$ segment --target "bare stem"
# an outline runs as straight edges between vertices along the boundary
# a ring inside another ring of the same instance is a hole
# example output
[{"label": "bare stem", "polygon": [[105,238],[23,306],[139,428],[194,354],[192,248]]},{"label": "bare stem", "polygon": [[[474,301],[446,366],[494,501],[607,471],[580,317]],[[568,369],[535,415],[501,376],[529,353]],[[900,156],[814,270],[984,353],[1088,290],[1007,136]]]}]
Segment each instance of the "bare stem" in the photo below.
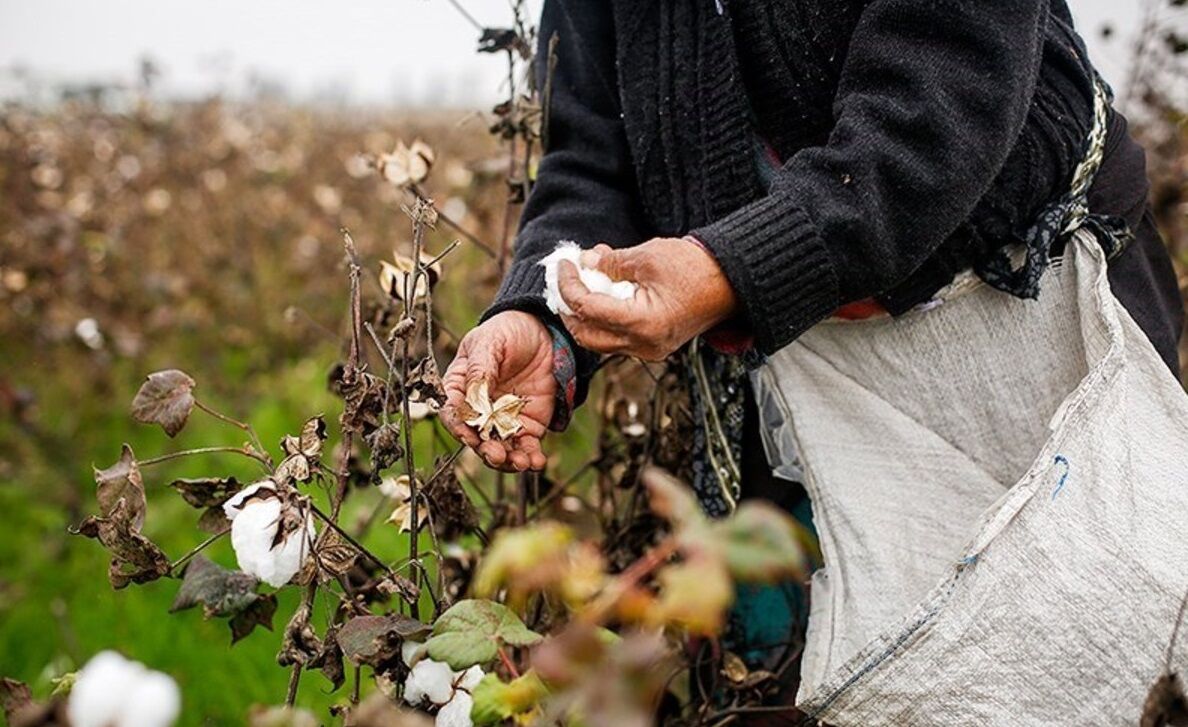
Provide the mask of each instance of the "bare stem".
[{"label": "bare stem", "polygon": [[512,678],[519,678],[520,674],[517,668],[506,651],[505,646],[501,645],[498,648],[498,654],[500,659]]},{"label": "bare stem", "polygon": [[271,463],[271,459],[252,426],[245,422],[240,421],[221,413],[205,404],[202,401],[195,399],[194,403],[196,407],[213,417],[246,432],[249,436],[253,446],[259,453],[268,458]]},{"label": "bare stem", "polygon": [[213,446],[179,451],[137,461],[139,466],[149,466],[172,460],[196,455],[220,453],[238,454],[258,461],[270,474],[272,470],[270,462],[261,454],[241,447],[221,446]]},{"label": "bare stem", "polygon": [[229,527],[209,537],[170,565],[169,572],[171,574],[209,546],[231,531]]}]

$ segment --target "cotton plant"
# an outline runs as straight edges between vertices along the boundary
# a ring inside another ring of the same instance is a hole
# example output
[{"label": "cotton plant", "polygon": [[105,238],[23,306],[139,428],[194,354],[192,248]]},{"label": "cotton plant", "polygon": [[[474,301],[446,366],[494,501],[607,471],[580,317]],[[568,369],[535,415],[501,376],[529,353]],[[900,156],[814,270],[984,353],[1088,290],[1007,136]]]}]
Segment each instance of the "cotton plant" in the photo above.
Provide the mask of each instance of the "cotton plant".
[{"label": "cotton plant", "polygon": [[244,488],[222,505],[226,516],[231,522],[231,541],[239,567],[243,571],[274,587],[283,587],[297,574],[310,551],[310,546],[317,534],[311,514],[284,502],[275,484],[267,479]]},{"label": "cotton plant", "polygon": [[72,727],[167,727],[173,725],[180,713],[181,703],[180,691],[175,681],[166,674],[149,669],[139,662],[132,661],[113,651],[103,651],[92,658],[77,675],[67,703],[67,712]]},{"label": "cotton plant", "polygon": [[412,706],[437,706],[436,727],[472,727],[471,713],[474,703],[472,693],[486,673],[477,665],[456,672],[448,663],[434,660],[424,655],[424,646],[421,642],[409,641],[402,646],[402,658],[411,671],[404,684],[404,701]]}]

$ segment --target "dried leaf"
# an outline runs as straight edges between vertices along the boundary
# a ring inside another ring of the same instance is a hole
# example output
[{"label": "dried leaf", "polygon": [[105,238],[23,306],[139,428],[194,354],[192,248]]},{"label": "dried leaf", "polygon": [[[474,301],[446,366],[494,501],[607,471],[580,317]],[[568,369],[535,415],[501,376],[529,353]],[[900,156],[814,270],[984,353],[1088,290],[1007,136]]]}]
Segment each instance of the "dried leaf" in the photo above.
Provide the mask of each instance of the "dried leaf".
[{"label": "dried leaf", "polygon": [[1182,727],[1188,724],[1188,699],[1185,695],[1184,687],[1177,673],[1163,674],[1153,685],[1145,701],[1139,727]]},{"label": "dried leaf", "polygon": [[272,631],[272,620],[278,605],[276,595],[272,593],[267,594],[260,594],[259,598],[248,607],[231,618],[229,624],[232,634],[232,645],[251,633],[257,625]]},{"label": "dried leaf", "polygon": [[446,540],[455,540],[472,531],[479,525],[479,514],[458,479],[456,468],[452,466],[443,468],[445,456],[436,459],[435,470],[439,473],[424,488],[425,495],[434,514],[433,526],[440,537]]},{"label": "dried leaf", "polygon": [[446,396],[443,383],[434,356],[430,355],[422,359],[409,373],[409,387],[419,401],[432,402],[438,409],[445,404]]},{"label": "dried leaf", "polygon": [[337,640],[338,626],[334,625],[329,628],[323,641],[321,651],[305,662],[305,668],[321,671],[326,678],[331,682],[332,688],[336,690],[342,686],[345,681],[344,654]]},{"label": "dried leaf", "polygon": [[464,600],[457,603],[440,616],[433,627],[432,636],[425,645],[430,658],[448,663],[454,671],[461,671],[475,665],[490,662],[497,656],[499,645],[530,646],[542,641],[541,635],[527,628],[516,614],[501,604],[486,600]]},{"label": "dried leaf", "polygon": [[482,440],[486,441],[493,438],[505,440],[515,436],[524,428],[519,418],[521,412],[527,403],[527,399],[509,393],[502,396],[493,403],[490,399],[488,383],[484,380],[470,383],[465,399],[466,408],[462,412],[466,424],[475,428]]},{"label": "dried leaf", "polygon": [[418,640],[430,633],[430,627],[414,619],[397,614],[391,614],[382,616],[361,616],[351,619],[341,626],[337,635],[337,641],[345,656],[356,665],[366,664],[374,667],[384,664],[393,658],[399,656],[400,647],[404,640]]},{"label": "dried leaf", "polygon": [[225,569],[199,553],[187,566],[181,585],[169,612],[185,610],[200,604],[203,606],[204,616],[208,618],[216,616],[222,617],[236,615],[254,603],[260,596],[256,592],[259,581],[246,573]]},{"label": "dried leaf", "polygon": [[308,482],[313,477],[309,459],[304,454],[297,452],[285,458],[277,467],[272,476],[274,480],[280,483]]},{"label": "dried leaf", "polygon": [[190,505],[196,508],[204,508],[221,507],[230,497],[244,487],[234,476],[224,478],[198,478],[194,479],[180,478],[173,481],[170,486],[179,492],[185,501]]},{"label": "dried leaf", "polygon": [[311,460],[316,461],[320,458],[324,443],[328,436],[326,424],[323,415],[318,415],[307,420],[303,426],[298,439],[298,451]]},{"label": "dried leaf", "polygon": [[120,460],[105,470],[94,469],[94,475],[97,486],[96,495],[102,516],[109,516],[119,502],[123,501],[127,507],[126,511],[132,522],[132,529],[137,532],[142,528],[145,516],[146,502],[142,477],[132,449],[128,444],[123,444]]},{"label": "dried leaf", "polygon": [[277,655],[277,663],[284,668],[295,664],[303,665],[322,651],[322,644],[310,622],[313,607],[308,603],[303,603],[293,614],[284,631],[281,648]]},{"label": "dried leaf", "polygon": [[384,470],[390,467],[397,462],[405,455],[401,442],[401,433],[398,423],[392,422],[378,427],[365,438],[371,453],[371,465],[373,473],[377,476]]},{"label": "dried leaf", "polygon": [[169,572],[170,562],[164,553],[153,543],[135,529],[126,499],[119,499],[107,517],[88,517],[79,526],[77,533],[100,541],[110,552],[111,560],[108,576],[112,586],[117,589],[122,589],[130,583],[146,583],[164,576]]},{"label": "dried leaf", "polygon": [[15,679],[5,677],[0,680],[0,703],[7,719],[11,724],[14,714],[32,704],[32,696],[31,691],[27,685]]},{"label": "dried leaf", "polygon": [[209,534],[215,534],[223,531],[231,527],[226,515],[221,505],[207,508],[198,519],[197,525],[198,529]]},{"label": "dried leaf", "polygon": [[721,672],[728,680],[734,684],[740,684],[747,678],[749,671],[745,663],[739,656],[732,652],[728,651],[723,654],[722,667]]},{"label": "dried leaf", "polygon": [[325,528],[314,545],[315,560],[322,571],[330,577],[346,574],[361,554],[351,545],[333,528]]},{"label": "dried leaf", "polygon": [[194,405],[192,393],[195,382],[190,376],[180,370],[173,369],[150,373],[132,401],[132,417],[142,423],[158,423],[170,437],[175,436],[185,425]]}]

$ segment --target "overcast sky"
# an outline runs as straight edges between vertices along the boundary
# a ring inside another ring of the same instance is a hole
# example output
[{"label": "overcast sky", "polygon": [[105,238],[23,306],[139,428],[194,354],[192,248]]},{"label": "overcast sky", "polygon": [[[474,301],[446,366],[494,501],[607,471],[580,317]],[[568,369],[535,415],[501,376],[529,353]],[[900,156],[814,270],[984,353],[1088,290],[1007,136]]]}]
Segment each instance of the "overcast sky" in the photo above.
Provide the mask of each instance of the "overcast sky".
[{"label": "overcast sky", "polygon": [[[47,81],[79,83],[132,80],[139,57],[152,56],[165,70],[162,85],[168,93],[191,96],[218,90],[241,91],[251,73],[284,84],[294,96],[304,99],[329,98],[382,104],[431,102],[461,106],[484,105],[496,97],[504,70],[502,58],[473,54],[478,32],[445,0],[0,0],[0,70],[21,66]],[[1112,21],[1123,39],[1136,23],[1134,0],[1069,0],[1103,74],[1116,84],[1121,82],[1123,49],[1118,38],[1109,45],[1099,42],[1097,30],[1103,22]],[[509,0],[458,0],[482,24],[507,25]],[[14,90],[11,74],[0,72],[0,92]],[[541,0],[530,0],[535,13]]]}]

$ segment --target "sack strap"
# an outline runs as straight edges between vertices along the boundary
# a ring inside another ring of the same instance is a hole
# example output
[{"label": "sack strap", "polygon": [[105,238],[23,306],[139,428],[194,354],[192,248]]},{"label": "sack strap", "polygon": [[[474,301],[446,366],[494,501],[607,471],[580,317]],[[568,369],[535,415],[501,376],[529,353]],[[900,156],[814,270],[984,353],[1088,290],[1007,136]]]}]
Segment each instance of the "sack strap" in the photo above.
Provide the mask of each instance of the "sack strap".
[{"label": "sack strap", "polygon": [[1134,236],[1123,218],[1090,213],[1088,206],[1088,193],[1104,159],[1110,106],[1110,93],[1100,76],[1095,76],[1093,125],[1086,143],[1087,152],[1075,171],[1070,189],[1044,209],[1023,238],[1025,257],[1021,268],[1015,269],[1007,250],[1000,249],[974,264],[974,272],[988,285],[1021,298],[1033,299],[1038,297],[1040,281],[1050,263],[1052,250],[1057,242],[1065,240],[1076,230],[1085,227],[1094,233],[1109,259],[1116,257]]}]

